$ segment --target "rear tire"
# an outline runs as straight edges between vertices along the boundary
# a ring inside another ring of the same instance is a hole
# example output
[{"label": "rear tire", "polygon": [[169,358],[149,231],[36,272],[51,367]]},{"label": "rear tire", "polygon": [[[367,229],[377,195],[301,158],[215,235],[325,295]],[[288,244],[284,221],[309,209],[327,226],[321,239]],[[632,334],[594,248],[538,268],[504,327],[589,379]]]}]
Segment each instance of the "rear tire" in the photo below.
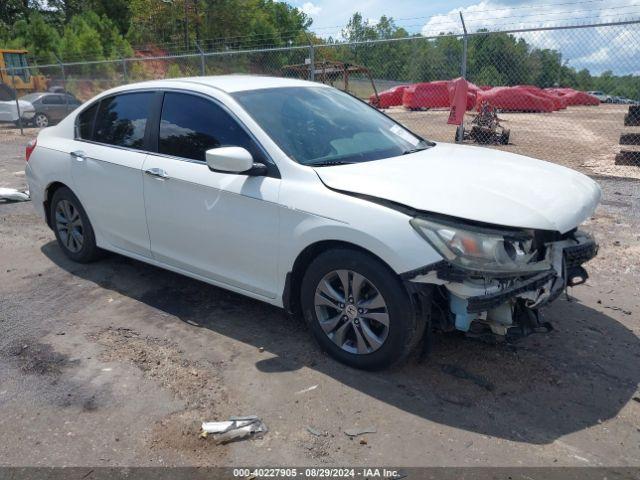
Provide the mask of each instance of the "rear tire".
[{"label": "rear tire", "polygon": [[[311,262],[303,278],[301,288],[301,302],[303,315],[313,335],[323,349],[340,362],[356,368],[368,370],[379,370],[401,362],[407,358],[420,340],[426,321],[416,313],[408,293],[397,275],[384,264],[372,256],[354,249],[340,248],[324,252]],[[344,292],[345,278],[348,292]]]},{"label": "rear tire", "polygon": [[46,114],[42,113],[37,113],[33,121],[34,125],[39,128],[45,128],[49,126],[50,122],[49,118]]},{"label": "rear tire", "polygon": [[58,244],[66,256],[77,263],[88,263],[100,258],[102,251],[97,247],[93,229],[86,213],[79,200],[70,189],[63,187],[55,191],[50,206],[50,219]]}]

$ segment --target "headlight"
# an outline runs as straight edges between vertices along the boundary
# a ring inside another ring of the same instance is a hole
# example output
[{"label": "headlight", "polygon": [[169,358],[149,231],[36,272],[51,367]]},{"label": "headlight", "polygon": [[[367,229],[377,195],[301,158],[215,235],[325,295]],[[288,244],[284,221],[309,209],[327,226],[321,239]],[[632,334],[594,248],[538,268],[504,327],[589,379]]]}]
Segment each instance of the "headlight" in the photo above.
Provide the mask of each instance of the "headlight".
[{"label": "headlight", "polygon": [[533,249],[533,239],[531,235],[523,231],[504,232],[502,231],[435,221],[425,218],[415,217],[409,222],[448,262],[465,269],[490,273],[532,273],[549,269],[552,265],[546,260],[538,261],[538,252]]}]

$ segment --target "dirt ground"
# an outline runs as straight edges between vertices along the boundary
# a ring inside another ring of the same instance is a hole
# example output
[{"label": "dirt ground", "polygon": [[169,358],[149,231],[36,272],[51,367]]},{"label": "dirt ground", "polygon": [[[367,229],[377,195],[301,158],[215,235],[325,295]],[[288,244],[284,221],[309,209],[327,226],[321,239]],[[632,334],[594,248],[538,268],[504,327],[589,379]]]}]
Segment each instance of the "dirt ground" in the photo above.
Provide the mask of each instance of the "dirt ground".
[{"label": "dirt ground", "polygon": [[[640,182],[636,170],[611,165],[622,123],[621,106],[598,109],[599,121],[584,117],[582,108],[547,115],[503,114],[512,131],[512,145],[503,148],[572,166],[592,176],[603,186],[603,202],[586,226],[601,241],[600,255],[587,266],[591,276],[586,285],[575,287],[543,312],[556,329],[548,334],[531,335],[513,347],[487,345],[456,335],[436,335],[430,357],[416,357],[403,367],[374,374],[348,369],[322,354],[300,322],[286,318],[280,310],[220,289],[113,254],[92,265],[77,265],[65,258],[30,203],[0,204],[0,454],[0,466],[323,465],[478,466],[640,466]],[[259,415],[270,429],[264,438],[221,445],[198,437],[199,422],[249,414]],[[0,129],[0,186],[23,187],[24,138],[14,129]],[[391,113],[434,139],[452,139],[453,129],[439,120],[446,112]],[[344,429],[373,427],[376,431],[351,440]],[[523,133],[528,124],[533,135]]]}]

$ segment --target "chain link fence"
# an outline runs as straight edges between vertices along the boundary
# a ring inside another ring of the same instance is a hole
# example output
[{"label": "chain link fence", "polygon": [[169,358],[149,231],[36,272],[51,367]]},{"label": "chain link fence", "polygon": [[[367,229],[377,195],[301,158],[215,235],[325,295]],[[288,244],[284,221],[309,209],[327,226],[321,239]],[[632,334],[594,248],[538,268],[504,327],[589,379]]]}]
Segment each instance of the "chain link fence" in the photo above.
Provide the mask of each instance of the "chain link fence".
[{"label": "chain link fence", "polygon": [[[418,134],[437,141],[477,143],[608,174],[615,172],[638,176],[630,165],[639,164],[637,119],[630,106],[640,101],[640,20],[619,23],[516,30],[499,32],[479,31],[356,42],[246,50],[204,51],[180,55],[144,56],[117,60],[64,63],[26,67],[17,71],[1,70],[2,78],[10,87],[17,75],[39,77],[48,90],[68,91],[82,102],[105,90],[119,85],[153,79],[237,73],[302,78],[333,85],[371,103]],[[449,81],[462,76],[469,82],[467,108],[462,129],[447,123],[450,107]],[[621,149],[634,152],[626,157],[620,154]],[[25,123],[33,123],[33,118],[25,118]],[[485,137],[477,135],[479,131],[487,133]]]}]

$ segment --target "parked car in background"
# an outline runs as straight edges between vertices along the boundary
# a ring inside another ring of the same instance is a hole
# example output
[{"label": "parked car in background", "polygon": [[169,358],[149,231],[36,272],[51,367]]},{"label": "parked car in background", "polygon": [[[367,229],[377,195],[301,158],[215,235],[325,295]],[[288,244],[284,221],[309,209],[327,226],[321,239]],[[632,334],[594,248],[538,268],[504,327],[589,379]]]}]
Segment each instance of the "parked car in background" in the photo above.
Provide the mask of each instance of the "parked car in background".
[{"label": "parked car in background", "polygon": [[46,92],[35,92],[22,97],[21,100],[30,102],[35,107],[35,114],[33,118],[33,124],[41,129],[60,121],[79,106],[82,103],[72,95],[68,93]]},{"label": "parked car in background", "polygon": [[15,100],[10,100],[8,101],[0,101],[0,122],[5,123],[12,123],[16,125],[19,124],[18,108],[19,106],[20,116],[24,125],[29,124],[35,118],[35,107],[30,102],[23,100],[19,100],[17,106]]},{"label": "parked car in background", "polygon": [[26,174],[34,207],[55,233],[60,249],[72,260],[86,263],[99,257],[100,249],[109,250],[267,302],[303,316],[320,345],[338,360],[357,368],[378,369],[404,359],[433,328],[499,336],[522,336],[542,328],[537,309],[555,299],[568,287],[584,283],[588,275],[582,265],[597,254],[597,242],[578,227],[593,214],[601,196],[599,185],[585,175],[558,165],[502,151],[425,140],[374,108],[348,94],[322,84],[283,78],[230,75],[153,81],[119,87],[100,94],[53,127],[45,129],[26,148]]},{"label": "parked car in background", "polygon": [[599,91],[588,91],[587,93],[599,99],[601,103],[612,103],[613,101],[613,97],[604,93],[605,92]]}]

